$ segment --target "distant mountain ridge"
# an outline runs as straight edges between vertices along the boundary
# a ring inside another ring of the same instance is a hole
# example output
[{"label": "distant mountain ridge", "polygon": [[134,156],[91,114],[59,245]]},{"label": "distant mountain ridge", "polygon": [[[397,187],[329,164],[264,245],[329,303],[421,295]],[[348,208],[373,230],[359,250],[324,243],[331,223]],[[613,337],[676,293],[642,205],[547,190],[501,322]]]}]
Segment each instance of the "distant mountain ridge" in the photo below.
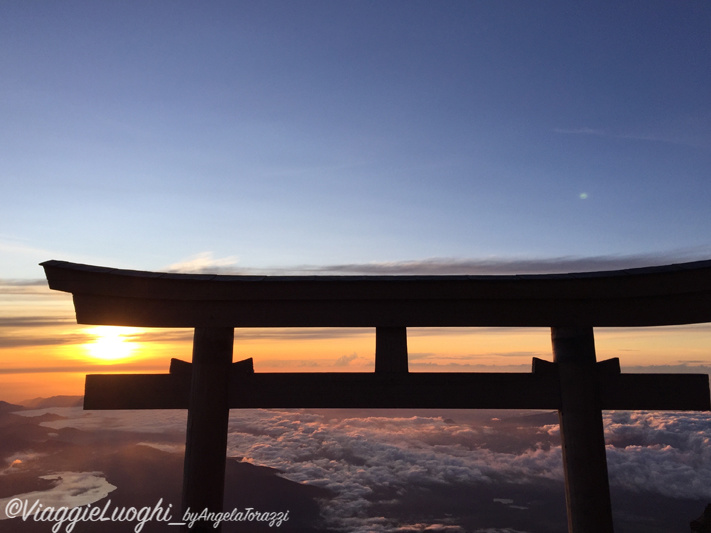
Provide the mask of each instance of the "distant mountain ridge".
[{"label": "distant mountain ridge", "polygon": [[83,404],[83,396],[58,395],[47,398],[42,398],[40,397],[22,401],[20,405],[26,409],[40,409],[54,407],[81,407]]},{"label": "distant mountain ridge", "polygon": [[12,404],[4,401],[0,401],[0,413],[2,413],[22,410],[26,408],[22,405]]}]

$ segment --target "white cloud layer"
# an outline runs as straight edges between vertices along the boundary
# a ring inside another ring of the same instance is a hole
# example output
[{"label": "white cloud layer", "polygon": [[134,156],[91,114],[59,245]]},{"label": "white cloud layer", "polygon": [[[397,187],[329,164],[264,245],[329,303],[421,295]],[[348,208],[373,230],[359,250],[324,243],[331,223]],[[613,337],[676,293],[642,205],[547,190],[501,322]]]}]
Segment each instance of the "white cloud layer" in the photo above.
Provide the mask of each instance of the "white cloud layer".
[{"label": "white cloud layer", "polygon": [[[375,411],[262,410],[231,411],[228,438],[228,456],[241,457],[254,464],[276,468],[289,480],[329,489],[334,497],[323,502],[323,512],[327,526],[357,533],[404,531],[461,531],[460,525],[441,518],[427,523],[418,520],[406,525],[370,512],[374,505],[388,504],[381,499],[385,493],[395,506],[412,487],[478,486],[493,487],[502,484],[517,486],[546,482],[562,483],[563,471],[558,425],[537,417],[517,417],[515,423],[492,419],[480,424],[466,418],[463,410],[460,421],[452,420],[433,411],[431,416],[401,410],[397,416],[371,416]],[[608,465],[612,486],[639,493],[651,493],[666,497],[711,500],[711,417],[705,412],[604,412]],[[160,432],[173,434],[185,430],[186,417],[183,411],[83,411],[78,408],[53,408],[26,413],[55,412],[68,418],[42,423],[51,428],[74,427],[85,430],[110,430],[152,433],[148,444],[169,451],[181,452],[181,446],[160,447]],[[103,484],[87,476],[84,481],[91,480],[98,494]],[[481,533],[491,531],[515,533],[513,529],[482,529]],[[520,512],[526,512],[526,501],[515,501]]]},{"label": "white cloud layer", "polygon": [[607,453],[611,483],[635,491],[649,491],[675,498],[701,498],[711,501],[711,418],[708,413],[671,413],[643,412],[613,412],[605,416],[606,437],[608,442]]}]

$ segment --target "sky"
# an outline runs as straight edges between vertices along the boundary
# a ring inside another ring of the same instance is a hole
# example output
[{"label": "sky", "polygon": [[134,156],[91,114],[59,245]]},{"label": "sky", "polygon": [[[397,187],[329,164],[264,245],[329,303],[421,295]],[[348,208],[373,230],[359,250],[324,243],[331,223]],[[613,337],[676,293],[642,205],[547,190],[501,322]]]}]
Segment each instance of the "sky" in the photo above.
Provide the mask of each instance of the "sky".
[{"label": "sky", "polygon": [[[144,270],[285,273],[510,273],[600,270],[711,258],[710,180],[711,156],[711,8],[707,2],[584,2],[574,7],[565,2],[482,2],[172,1],[112,3],[81,1],[0,2],[0,327],[0,358],[5,400],[80,391],[84,373],[98,369],[166,371],[169,354],[190,359],[189,332],[123,331],[124,345],[132,344],[131,356],[109,355],[112,333],[75,325],[70,297],[48,292],[39,263],[51,259]],[[413,331],[410,336],[411,368],[442,370],[528,369],[531,356],[551,357],[548,331]],[[256,369],[372,369],[373,337],[368,331],[272,332],[238,332],[237,355],[256,355]],[[683,370],[694,365],[706,372],[711,334],[705,325],[653,331],[601,332],[597,339],[600,358],[624,354],[623,366]]]},{"label": "sky", "polygon": [[284,2],[38,2],[0,3],[0,137],[2,194],[0,274],[5,278],[39,278],[37,262],[52,258],[155,271],[204,253],[251,268],[414,261],[433,258],[462,260],[621,256],[709,257],[711,132],[710,107],[711,9],[706,2],[584,2],[574,8],[563,2]]}]

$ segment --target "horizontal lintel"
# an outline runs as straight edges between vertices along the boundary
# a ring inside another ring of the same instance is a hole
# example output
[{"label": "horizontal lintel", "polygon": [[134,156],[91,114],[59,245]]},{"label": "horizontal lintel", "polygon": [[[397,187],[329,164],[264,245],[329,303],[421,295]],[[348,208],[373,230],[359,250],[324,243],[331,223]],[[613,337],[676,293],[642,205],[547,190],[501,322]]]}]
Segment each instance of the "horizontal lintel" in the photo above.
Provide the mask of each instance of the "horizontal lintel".
[{"label": "horizontal lintel", "polygon": [[[412,373],[404,375],[383,375],[372,373],[271,373],[239,374],[233,373],[231,377],[230,408],[483,408],[558,409],[559,395],[555,376],[529,373]],[[152,375],[107,375],[86,375],[84,409],[184,409],[188,407],[189,375],[156,374]]]},{"label": "horizontal lintel", "polygon": [[[451,408],[476,409],[560,409],[558,378],[555,372],[530,373],[412,373],[404,375],[380,375],[372,373],[264,373],[246,374],[232,373],[229,408]],[[601,408],[607,410],[711,410],[708,376],[704,374],[614,374],[600,376]],[[187,409],[190,384],[189,372],[176,375],[166,374],[142,375],[87,375],[84,409]]]},{"label": "horizontal lintel", "polygon": [[600,393],[602,409],[607,410],[683,410],[706,411],[711,410],[711,399],[709,389],[709,374],[627,374],[623,373],[600,376]]},{"label": "horizontal lintel", "polygon": [[439,299],[435,297],[428,299],[308,300],[196,300],[150,299],[74,294],[75,317],[80,324],[178,328],[211,327],[447,327],[546,327],[555,326],[636,327],[711,322],[711,292],[703,293],[628,299],[621,298],[571,299],[542,298],[538,299]]}]

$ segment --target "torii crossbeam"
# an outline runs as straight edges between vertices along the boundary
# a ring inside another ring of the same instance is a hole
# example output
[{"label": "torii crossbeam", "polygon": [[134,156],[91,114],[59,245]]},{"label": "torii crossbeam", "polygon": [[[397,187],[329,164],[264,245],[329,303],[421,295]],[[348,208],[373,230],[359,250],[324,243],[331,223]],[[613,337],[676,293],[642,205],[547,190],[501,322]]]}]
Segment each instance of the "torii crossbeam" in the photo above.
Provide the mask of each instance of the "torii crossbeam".
[{"label": "torii crossbeam", "polygon": [[[601,410],[608,409],[711,410],[707,374],[621,374],[618,359],[596,362],[593,327],[655,326],[711,322],[711,261],[608,272],[515,276],[226,276],[142,272],[51,261],[42,263],[51,288],[72,293],[78,323],[146,327],[187,327],[195,329],[192,364],[173,360],[169,374],[141,375],[88,375],[84,409],[189,409],[183,485],[183,507],[221,511],[222,505],[229,408],[275,407],[448,408],[558,409],[560,415],[569,533],[611,533],[613,529]],[[532,373],[408,373],[406,327],[551,327],[554,363],[534,358]],[[232,363],[235,327],[375,327],[376,337],[375,373],[254,373],[251,360]],[[197,523],[191,531],[215,531],[210,523]]]}]

